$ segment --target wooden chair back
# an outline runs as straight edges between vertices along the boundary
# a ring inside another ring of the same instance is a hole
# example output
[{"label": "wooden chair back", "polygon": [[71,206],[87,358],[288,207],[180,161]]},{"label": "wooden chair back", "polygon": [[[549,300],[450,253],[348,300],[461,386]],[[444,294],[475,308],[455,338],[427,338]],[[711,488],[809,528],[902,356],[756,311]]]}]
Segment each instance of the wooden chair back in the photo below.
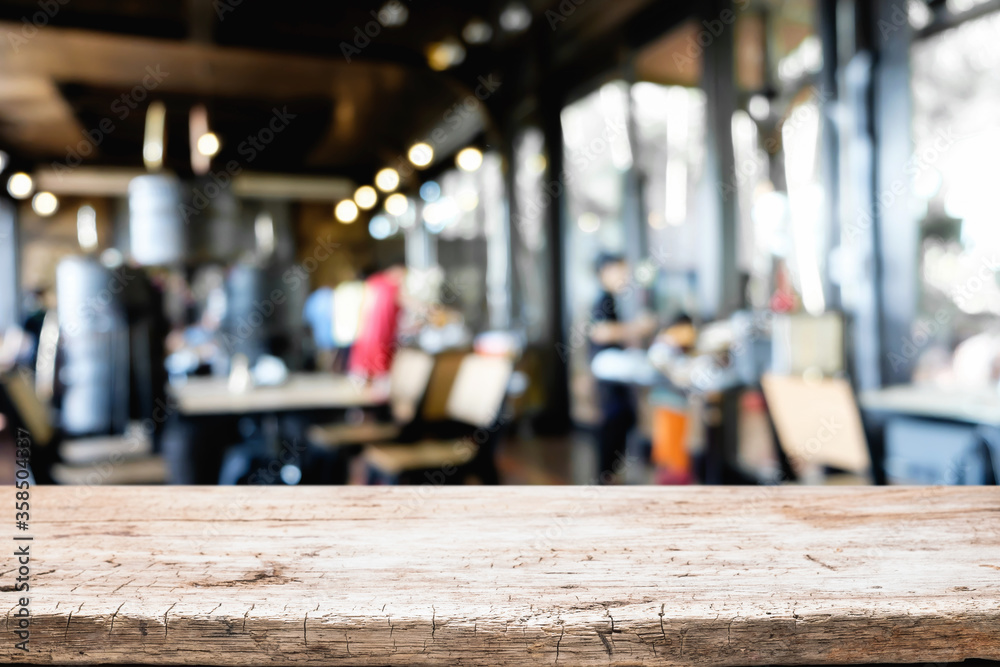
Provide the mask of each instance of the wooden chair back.
[{"label": "wooden chair back", "polygon": [[789,458],[802,463],[823,465],[862,475],[870,474],[872,462],[857,403],[849,383],[840,377],[808,380],[800,376],[788,376],[765,374],[761,381],[767,403],[782,449]]},{"label": "wooden chair back", "polygon": [[428,387],[434,365],[434,358],[425,352],[410,348],[403,348],[397,352],[390,370],[390,384],[389,391],[390,407],[394,421],[401,424],[411,422],[416,415],[418,407]]},{"label": "wooden chair back", "polygon": [[451,389],[446,407],[447,418],[482,428],[487,428],[493,424],[501,410],[513,369],[513,363],[508,357],[488,356],[473,353],[468,355],[462,360]]}]

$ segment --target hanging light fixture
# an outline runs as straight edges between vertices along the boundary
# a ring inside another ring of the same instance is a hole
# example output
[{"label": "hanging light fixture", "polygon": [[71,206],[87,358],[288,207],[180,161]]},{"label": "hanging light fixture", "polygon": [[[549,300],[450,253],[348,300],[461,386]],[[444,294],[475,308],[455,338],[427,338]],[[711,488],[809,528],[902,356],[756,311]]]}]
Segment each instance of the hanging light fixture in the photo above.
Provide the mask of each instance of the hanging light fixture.
[{"label": "hanging light fixture", "polygon": [[395,216],[399,216],[406,212],[409,206],[409,202],[405,195],[398,193],[388,196],[385,205],[385,209],[388,214]]},{"label": "hanging light fixture", "polygon": [[353,223],[357,218],[359,213],[358,208],[354,201],[349,199],[346,199],[339,202],[336,206],[334,212],[336,219],[342,223],[347,224]]},{"label": "hanging light fixture", "polygon": [[442,41],[433,43],[427,46],[425,53],[428,64],[434,71],[443,71],[461,64],[465,59],[466,55],[466,51],[463,45],[456,38],[450,37]]},{"label": "hanging light fixture", "polygon": [[433,160],[434,154],[433,148],[428,144],[424,142],[419,142],[410,147],[408,154],[408,158],[410,162],[419,168],[423,168],[429,166]]},{"label": "hanging light fixture", "polygon": [[77,236],[80,247],[86,252],[90,252],[97,248],[98,244],[97,219],[96,211],[91,205],[82,205],[77,212]]},{"label": "hanging light fixture", "polygon": [[384,192],[392,192],[398,187],[400,181],[398,172],[394,169],[390,168],[384,168],[377,173],[375,177],[375,184],[378,189]]},{"label": "hanging light fixture", "polygon": [[10,176],[7,185],[7,189],[11,196],[17,199],[25,199],[32,193],[34,186],[33,179],[27,173],[21,172],[17,172]]},{"label": "hanging light fixture", "polygon": [[50,192],[43,191],[36,194],[32,200],[32,208],[37,215],[44,217],[48,217],[52,215],[58,210],[59,202],[56,196]]},{"label": "hanging light fixture", "polygon": [[189,139],[192,169],[196,175],[204,175],[209,171],[211,164],[211,158],[218,150],[220,146],[218,138],[209,128],[207,108],[202,104],[197,104],[191,108],[189,115]]},{"label": "hanging light fixture", "polygon": [[358,207],[364,210],[368,210],[374,207],[377,202],[378,196],[376,191],[372,186],[365,185],[358,188],[354,195],[354,200]]},{"label": "hanging light fixture", "polygon": [[198,152],[206,157],[210,158],[216,155],[219,151],[221,146],[218,138],[216,134],[212,132],[206,132],[199,137],[196,145]]},{"label": "hanging light fixture", "polygon": [[456,157],[456,163],[459,168],[467,172],[473,172],[479,169],[483,161],[483,154],[478,148],[472,147],[467,147],[459,152]]},{"label": "hanging light fixture", "polygon": [[158,101],[153,101],[148,107],[146,112],[143,147],[143,160],[147,170],[154,172],[162,168],[165,148],[165,116],[166,112],[164,104]]},{"label": "hanging light fixture", "polygon": [[493,30],[489,24],[480,18],[472,18],[464,27],[462,31],[462,38],[469,44],[474,45],[485,44],[492,38]]}]

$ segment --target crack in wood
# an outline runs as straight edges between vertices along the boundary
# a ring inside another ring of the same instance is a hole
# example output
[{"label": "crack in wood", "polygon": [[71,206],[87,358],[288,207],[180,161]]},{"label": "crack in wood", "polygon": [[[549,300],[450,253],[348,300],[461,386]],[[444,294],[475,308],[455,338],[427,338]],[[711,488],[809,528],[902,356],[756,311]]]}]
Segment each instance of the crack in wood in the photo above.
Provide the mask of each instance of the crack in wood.
[{"label": "crack in wood", "polygon": [[110,594],[113,595],[119,591],[122,588],[134,582],[135,581],[134,579],[126,582],[122,584],[113,590]]},{"label": "crack in wood", "polygon": [[122,602],[113,614],[111,618],[109,633],[109,637],[113,634],[114,623],[119,611],[123,607],[126,602]]},{"label": "crack in wood", "polygon": [[595,633],[596,632],[604,646],[606,652],[610,659],[611,655],[612,657],[613,650],[611,645],[608,641],[606,637],[606,633],[596,629]]},{"label": "crack in wood", "polygon": [[826,563],[825,563],[809,554],[805,554],[805,558],[810,561],[815,563],[829,570],[834,571],[838,569]]},{"label": "crack in wood", "polygon": [[168,622],[167,617],[169,613],[174,607],[178,603],[174,603],[165,611],[164,616],[164,638],[166,638],[168,633]]},{"label": "crack in wood", "polygon": [[560,652],[561,642],[565,633],[565,626],[560,622],[561,627],[561,631],[556,647],[556,654],[555,661],[558,662],[560,656]]},{"label": "crack in wood", "polygon": [[246,626],[247,618],[248,614],[255,608],[255,603],[252,603],[251,608],[246,611],[243,618],[243,623],[241,632],[245,634],[246,630]]}]

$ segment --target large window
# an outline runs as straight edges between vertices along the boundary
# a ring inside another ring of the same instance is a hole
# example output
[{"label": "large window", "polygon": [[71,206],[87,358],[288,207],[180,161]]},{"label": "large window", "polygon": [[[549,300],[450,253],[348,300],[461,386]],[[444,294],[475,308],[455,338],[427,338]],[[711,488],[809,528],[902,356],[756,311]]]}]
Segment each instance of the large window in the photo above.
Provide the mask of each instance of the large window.
[{"label": "large window", "polygon": [[624,317],[640,306],[654,307],[664,317],[693,309],[693,276],[697,267],[699,206],[705,157],[705,96],[699,89],[642,82],[631,85],[615,80],[565,108],[562,115],[565,155],[566,193],[565,270],[571,328],[570,363],[575,417],[584,423],[594,417],[587,384],[590,380],[587,338],[591,308],[599,289],[592,262],[601,251],[633,256],[633,284],[619,305]]},{"label": "large window", "polygon": [[933,322],[933,337],[943,353],[972,336],[995,330],[1000,309],[1000,291],[996,250],[1000,247],[1000,226],[997,222],[996,185],[1000,180],[1000,91],[996,78],[1000,60],[1000,11],[967,21],[955,28],[915,42],[912,47],[913,153],[908,165],[921,229],[922,274],[921,315],[925,322]]}]

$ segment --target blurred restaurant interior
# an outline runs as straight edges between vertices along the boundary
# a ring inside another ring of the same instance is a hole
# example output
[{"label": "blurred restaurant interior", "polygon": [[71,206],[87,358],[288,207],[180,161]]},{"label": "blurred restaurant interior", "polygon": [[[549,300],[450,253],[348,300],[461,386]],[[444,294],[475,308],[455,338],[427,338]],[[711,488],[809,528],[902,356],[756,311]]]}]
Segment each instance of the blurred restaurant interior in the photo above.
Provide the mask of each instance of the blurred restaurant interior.
[{"label": "blurred restaurant interior", "polygon": [[41,484],[996,484],[1000,469],[1000,227],[991,193],[1000,177],[1000,0],[494,0],[273,2],[269,0],[1,0],[0,10],[0,434],[3,478],[14,479],[13,452],[30,440],[33,476]]}]

